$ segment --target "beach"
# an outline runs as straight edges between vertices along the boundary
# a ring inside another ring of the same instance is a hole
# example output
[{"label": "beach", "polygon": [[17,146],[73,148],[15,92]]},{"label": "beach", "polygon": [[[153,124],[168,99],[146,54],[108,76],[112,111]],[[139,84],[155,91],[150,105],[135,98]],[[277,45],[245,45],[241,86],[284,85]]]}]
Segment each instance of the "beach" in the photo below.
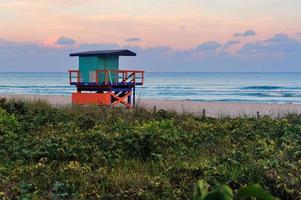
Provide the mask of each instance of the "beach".
[{"label": "beach", "polygon": [[[179,100],[145,99],[142,98],[137,100],[136,104],[149,110],[157,109],[157,111],[161,109],[169,111],[174,111],[178,113],[186,113],[193,114],[197,116],[203,116],[204,112],[206,116],[211,117],[224,117],[228,116],[232,117],[241,116],[255,116],[259,115],[262,116],[266,115],[274,117],[277,117],[285,115],[289,113],[301,114],[301,104],[281,104],[271,103],[267,104],[261,103],[247,103],[225,102],[194,101],[188,100]],[[62,95],[39,95],[17,94],[16,95],[10,94],[0,94],[0,98],[12,99],[30,101],[34,101],[41,100],[46,101],[52,105],[57,106],[64,106],[71,105],[71,97]]]}]

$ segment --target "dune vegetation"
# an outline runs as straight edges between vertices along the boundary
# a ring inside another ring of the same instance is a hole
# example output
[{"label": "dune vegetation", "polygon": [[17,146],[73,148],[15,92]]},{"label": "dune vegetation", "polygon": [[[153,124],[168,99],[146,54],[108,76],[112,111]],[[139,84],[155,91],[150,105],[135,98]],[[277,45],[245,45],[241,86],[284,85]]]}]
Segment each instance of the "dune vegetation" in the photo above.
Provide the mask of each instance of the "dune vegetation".
[{"label": "dune vegetation", "polygon": [[[301,115],[289,115],[277,119],[264,116],[257,118],[250,117],[224,118],[214,119],[163,111],[148,111],[141,108],[131,109],[96,107],[54,107],[44,102],[32,102],[10,101],[2,99],[0,103],[0,199],[148,199],[202,199],[195,196],[202,187],[201,183],[206,182],[206,186],[210,191],[224,184],[231,188],[234,192],[248,184],[260,184],[265,191],[280,199],[301,199]],[[234,195],[233,199],[240,199]]]}]

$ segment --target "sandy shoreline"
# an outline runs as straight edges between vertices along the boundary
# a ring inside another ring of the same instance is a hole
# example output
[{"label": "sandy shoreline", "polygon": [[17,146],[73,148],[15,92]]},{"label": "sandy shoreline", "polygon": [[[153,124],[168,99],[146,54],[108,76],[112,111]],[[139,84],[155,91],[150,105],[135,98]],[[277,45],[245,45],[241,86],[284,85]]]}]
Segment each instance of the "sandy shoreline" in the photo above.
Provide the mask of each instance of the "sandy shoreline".
[{"label": "sandy shoreline", "polygon": [[[199,102],[187,100],[167,100],[145,99],[138,100],[138,105],[144,107],[148,109],[154,109],[154,106],[157,110],[162,109],[175,111],[180,113],[184,112],[202,116],[204,108],[206,112],[206,116],[214,117],[229,116],[240,116],[244,115],[255,116],[259,111],[260,115],[269,115],[275,117],[287,114],[288,113],[296,113],[301,114],[301,104],[272,104],[242,103],[220,102]],[[35,95],[15,94],[17,95],[0,94],[0,98],[15,99],[27,100],[31,101],[38,100],[44,100],[48,102],[53,105],[71,105],[71,96],[51,95]]]}]

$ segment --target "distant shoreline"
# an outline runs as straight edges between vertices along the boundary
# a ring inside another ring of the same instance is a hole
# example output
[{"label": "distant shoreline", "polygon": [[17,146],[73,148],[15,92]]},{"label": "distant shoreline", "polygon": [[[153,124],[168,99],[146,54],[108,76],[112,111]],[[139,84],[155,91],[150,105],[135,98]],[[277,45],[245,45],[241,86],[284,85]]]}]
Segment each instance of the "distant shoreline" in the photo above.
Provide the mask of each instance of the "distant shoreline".
[{"label": "distant shoreline", "polygon": [[[198,116],[202,116],[205,111],[205,115],[211,117],[218,117],[229,116],[233,117],[240,116],[254,116],[261,115],[259,116],[268,115],[274,117],[282,116],[289,113],[301,114],[301,104],[290,104],[256,103],[218,102],[202,101],[180,100],[171,100],[149,99],[140,99],[137,101],[137,105],[145,108],[151,110],[160,110],[160,109],[178,112],[179,113],[188,113],[193,114]],[[0,98],[13,99],[28,101],[44,100],[53,105],[58,106],[64,106],[71,105],[71,96],[55,95],[39,95],[17,94],[0,94]]]}]

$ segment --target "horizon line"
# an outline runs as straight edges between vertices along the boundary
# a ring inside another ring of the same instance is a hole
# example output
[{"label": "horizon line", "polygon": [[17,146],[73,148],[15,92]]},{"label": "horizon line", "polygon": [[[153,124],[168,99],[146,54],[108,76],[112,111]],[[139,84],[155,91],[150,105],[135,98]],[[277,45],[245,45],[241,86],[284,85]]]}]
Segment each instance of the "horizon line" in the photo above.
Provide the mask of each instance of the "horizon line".
[{"label": "horizon line", "polygon": [[[227,72],[219,71],[144,71],[147,73],[301,73],[301,71],[231,71]],[[64,72],[68,73],[68,69],[67,71],[0,71],[0,73],[66,73]]]}]

